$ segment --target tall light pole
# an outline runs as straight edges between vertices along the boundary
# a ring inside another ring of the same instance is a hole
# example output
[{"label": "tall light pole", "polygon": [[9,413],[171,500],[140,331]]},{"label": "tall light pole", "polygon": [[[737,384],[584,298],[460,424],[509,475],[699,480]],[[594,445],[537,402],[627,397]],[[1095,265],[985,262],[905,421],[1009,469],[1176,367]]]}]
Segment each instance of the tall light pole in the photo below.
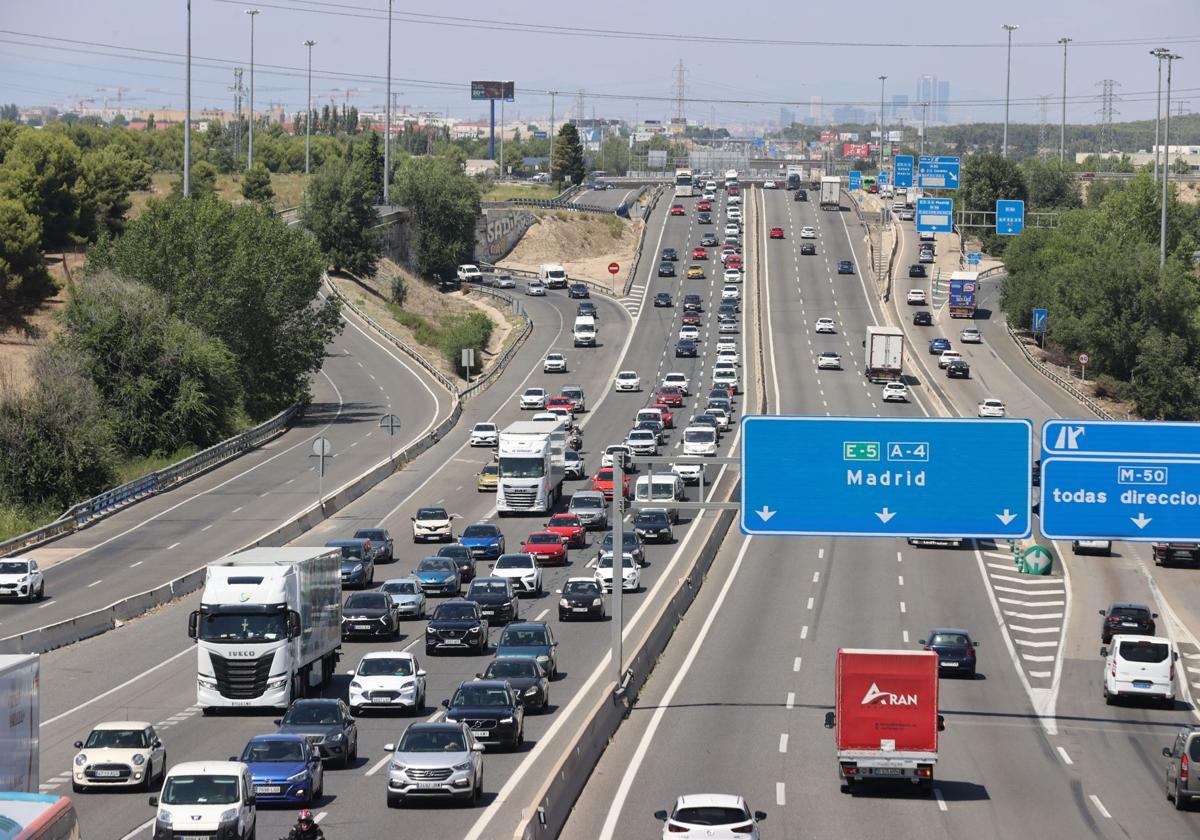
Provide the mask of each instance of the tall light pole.
[{"label": "tall light pole", "polygon": [[555,98],[558,92],[553,90],[549,92],[551,98],[550,131],[549,137],[550,143],[549,147],[550,151],[549,156],[548,170],[551,176],[551,183],[553,183],[553,155],[555,138],[554,133],[555,109]]},{"label": "tall light pole", "polygon": [[924,158],[925,146],[925,138],[927,127],[927,112],[930,102],[921,102],[922,114],[922,126],[921,131],[919,156]]},{"label": "tall light pole", "polygon": [[250,76],[249,99],[248,159],[247,168],[252,168],[253,160],[254,116],[254,40],[255,18],[261,11],[257,9],[249,9],[244,12],[250,16],[251,24],[250,47]]},{"label": "tall light pole", "polygon": [[884,108],[886,75],[881,75],[877,78],[881,81],[881,92],[879,122],[879,160],[878,169],[881,174],[883,170],[884,146]]},{"label": "tall light pole", "polygon": [[1167,247],[1167,217],[1168,189],[1171,178],[1171,172],[1169,148],[1170,104],[1172,72],[1173,61],[1182,58],[1182,56],[1168,52],[1163,57],[1167,62],[1166,110],[1162,144],[1164,148],[1160,228],[1160,269],[1165,266]]},{"label": "tall light pole", "polygon": [[1062,99],[1060,130],[1060,171],[1064,170],[1065,162],[1065,133],[1067,69],[1067,46],[1072,39],[1067,37],[1063,37],[1057,40],[1063,47]]},{"label": "tall light pole", "polygon": [[311,118],[312,114],[311,83],[312,48],[317,42],[311,39],[302,42],[307,49],[307,89],[305,123],[305,175],[310,174],[311,143]]},{"label": "tall light pole", "polygon": [[1003,136],[1002,157],[1007,158],[1008,150],[1008,139],[1010,96],[1011,70],[1011,54],[1012,32],[1020,27],[1016,25],[1005,24],[1001,26],[1006,30],[1008,44],[1007,49],[1006,72],[1006,84],[1005,107]]},{"label": "tall light pole", "polygon": [[1162,63],[1164,58],[1171,53],[1168,49],[1160,47],[1150,51],[1150,55],[1155,56],[1158,60],[1158,74],[1156,100],[1156,112],[1155,133],[1153,175],[1154,181],[1157,185],[1158,177],[1159,143],[1159,133],[1161,121],[1162,75]]},{"label": "tall light pole", "polygon": [[388,12],[387,41],[385,113],[385,154],[383,180],[383,197],[384,205],[390,205],[390,175],[391,165],[390,146],[392,115],[391,76],[392,46],[392,16],[393,0],[389,0]]},{"label": "tall light pole", "polygon": [[191,0],[187,0],[186,6],[187,20],[185,87],[185,115],[184,138],[183,187],[183,195],[186,197],[190,196],[191,188],[191,139],[190,135],[191,109]]}]

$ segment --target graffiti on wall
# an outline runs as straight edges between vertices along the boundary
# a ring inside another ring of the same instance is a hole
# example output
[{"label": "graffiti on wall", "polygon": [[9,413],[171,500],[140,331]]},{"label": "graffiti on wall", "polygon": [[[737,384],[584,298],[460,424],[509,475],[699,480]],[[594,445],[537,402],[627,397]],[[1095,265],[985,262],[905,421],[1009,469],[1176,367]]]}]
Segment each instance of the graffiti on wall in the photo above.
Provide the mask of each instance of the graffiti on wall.
[{"label": "graffiti on wall", "polygon": [[476,226],[476,259],[485,262],[494,263],[504,258],[512,251],[523,235],[537,220],[536,216],[527,210],[500,208],[489,208],[482,210]]}]

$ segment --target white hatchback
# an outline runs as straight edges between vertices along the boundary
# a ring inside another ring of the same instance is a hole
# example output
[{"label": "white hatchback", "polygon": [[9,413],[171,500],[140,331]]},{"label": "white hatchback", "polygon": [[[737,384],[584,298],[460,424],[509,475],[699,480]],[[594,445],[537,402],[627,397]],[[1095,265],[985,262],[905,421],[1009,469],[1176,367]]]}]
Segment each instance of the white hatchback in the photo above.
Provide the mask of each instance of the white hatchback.
[{"label": "white hatchback", "polygon": [[698,341],[700,338],[700,332],[698,328],[694,326],[682,326],[679,332],[679,340],[683,340]]},{"label": "white hatchback", "polygon": [[882,401],[895,401],[908,402],[908,390],[906,385],[901,382],[889,382],[884,385],[881,397]]},{"label": "white hatchback", "polygon": [[548,392],[543,388],[537,387],[527,388],[520,398],[520,408],[523,410],[531,410],[544,409],[548,398]]},{"label": "white hatchback", "polygon": [[815,325],[815,333],[836,334],[836,325],[833,319],[826,317],[818,318]]},{"label": "white hatchback", "polygon": [[567,372],[567,361],[564,354],[556,352],[551,352],[545,358],[543,364],[543,372],[546,373],[556,372],[563,373]]},{"label": "white hatchback", "polygon": [[725,283],[738,283],[742,282],[742,275],[739,269],[735,268],[725,268],[722,278]]},{"label": "white hatchback", "polygon": [[679,387],[685,396],[689,394],[689,387],[690,383],[687,375],[679,372],[669,372],[663,378],[662,385],[668,387],[672,386]]},{"label": "white hatchback", "polygon": [[840,355],[836,352],[832,351],[825,351],[820,354],[817,359],[817,365],[818,369],[836,369],[840,370],[842,367]]},{"label": "white hatchback", "polygon": [[736,349],[726,349],[717,351],[716,360],[718,364],[722,362],[726,362],[736,366],[740,366],[740,355]]},{"label": "white hatchback", "polygon": [[1006,416],[1006,407],[1004,401],[994,398],[986,398],[978,403],[978,417],[999,417],[1001,418]]},{"label": "white hatchback", "polygon": [[722,301],[741,301],[741,291],[739,287],[734,285],[727,285],[722,288],[721,297]]},{"label": "white hatchback", "polygon": [[811,226],[805,226],[801,229],[800,236],[803,239],[816,239],[815,229]]},{"label": "white hatchback", "polygon": [[641,380],[639,375],[633,371],[620,371],[617,375],[614,381],[614,388],[616,391],[633,392],[641,391]]},{"label": "white hatchback", "polygon": [[907,293],[906,302],[910,305],[925,305],[927,302],[927,297],[924,291],[920,289],[912,289]]},{"label": "white hatchback", "polygon": [[470,446],[482,446],[493,447],[498,444],[498,428],[496,424],[488,422],[481,422],[475,424],[472,428],[470,435],[469,442]]},{"label": "white hatchback", "polygon": [[664,823],[662,835],[663,840],[673,840],[677,838],[714,838],[759,840],[758,821],[764,819],[766,815],[760,812],[752,812],[743,797],[725,794],[700,794],[679,796],[671,812],[657,811],[654,816]]},{"label": "white hatchback", "polygon": [[738,342],[736,338],[726,336],[718,338],[716,347],[718,354],[725,350],[736,350]]}]

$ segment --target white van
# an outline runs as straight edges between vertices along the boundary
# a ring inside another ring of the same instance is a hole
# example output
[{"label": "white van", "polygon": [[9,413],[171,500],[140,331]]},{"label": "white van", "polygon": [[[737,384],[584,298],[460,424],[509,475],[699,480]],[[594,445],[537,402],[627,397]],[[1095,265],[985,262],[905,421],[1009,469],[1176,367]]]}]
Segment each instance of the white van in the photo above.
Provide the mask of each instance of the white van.
[{"label": "white van", "polygon": [[556,264],[543,264],[540,268],[539,277],[547,288],[566,288],[568,284],[568,276],[566,271],[562,265]]},{"label": "white van", "polygon": [[591,316],[583,315],[577,317],[574,322],[573,333],[574,344],[576,347],[583,346],[596,346],[597,330],[595,318]]},{"label": "white van", "polygon": [[1175,695],[1175,664],[1179,657],[1169,639],[1164,637],[1133,635],[1114,635],[1108,647],[1101,649],[1101,655],[1106,657],[1104,677],[1104,697],[1110,706],[1116,698],[1125,697],[1148,698],[1157,700],[1168,708],[1173,707]]},{"label": "white van", "polygon": [[195,835],[247,840],[255,836],[256,820],[255,794],[248,765],[237,761],[197,761],[177,764],[167,772],[160,795],[149,797],[150,806],[157,808],[156,825],[176,829],[168,836],[182,836],[184,831]]},{"label": "white van", "polygon": [[683,455],[704,456],[715,456],[717,452],[717,430],[710,426],[689,426],[684,430],[682,451]]},{"label": "white van", "polygon": [[[675,503],[686,501],[684,483],[680,475],[674,472],[661,472],[638,477],[635,483],[634,501],[645,503]],[[668,506],[667,511],[672,523],[678,523],[678,510]]]}]

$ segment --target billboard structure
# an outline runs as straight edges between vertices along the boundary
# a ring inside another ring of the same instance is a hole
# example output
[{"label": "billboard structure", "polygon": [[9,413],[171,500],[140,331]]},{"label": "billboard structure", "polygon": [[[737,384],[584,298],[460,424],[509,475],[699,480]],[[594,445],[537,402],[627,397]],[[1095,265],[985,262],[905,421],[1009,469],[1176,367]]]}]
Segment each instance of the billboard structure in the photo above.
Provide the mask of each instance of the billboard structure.
[{"label": "billboard structure", "polygon": [[489,159],[494,161],[496,157],[495,150],[495,101],[508,102],[514,101],[515,83],[511,81],[474,81],[470,82],[471,100],[476,101],[489,100],[490,106]]}]

